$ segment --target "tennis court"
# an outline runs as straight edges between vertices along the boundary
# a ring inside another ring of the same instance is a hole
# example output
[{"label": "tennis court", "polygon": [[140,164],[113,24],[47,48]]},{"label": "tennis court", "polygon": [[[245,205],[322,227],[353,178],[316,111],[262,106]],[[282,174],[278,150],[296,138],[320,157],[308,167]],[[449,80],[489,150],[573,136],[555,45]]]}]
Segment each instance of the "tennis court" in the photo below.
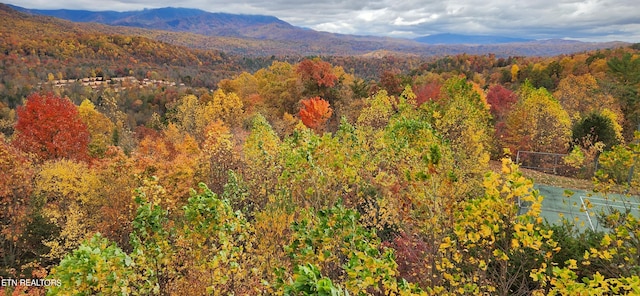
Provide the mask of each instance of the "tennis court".
[{"label": "tennis court", "polygon": [[[600,213],[610,214],[614,211],[618,211],[622,213],[628,212],[639,218],[640,214],[640,198],[636,196],[628,196],[617,194],[612,194],[605,196],[596,193],[580,190],[575,190],[567,191],[563,188],[543,185],[535,185],[535,187],[544,198],[542,205],[541,216],[551,223],[561,223],[563,218],[572,221],[581,229],[603,230],[604,228],[599,222],[596,216]],[[521,214],[527,210],[527,204],[521,204]]]}]

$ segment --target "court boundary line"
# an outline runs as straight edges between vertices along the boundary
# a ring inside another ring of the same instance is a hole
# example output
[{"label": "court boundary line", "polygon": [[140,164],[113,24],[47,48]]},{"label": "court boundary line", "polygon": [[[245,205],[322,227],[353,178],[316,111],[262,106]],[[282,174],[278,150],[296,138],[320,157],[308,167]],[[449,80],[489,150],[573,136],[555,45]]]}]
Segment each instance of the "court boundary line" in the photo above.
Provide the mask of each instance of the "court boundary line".
[{"label": "court boundary line", "polygon": [[587,197],[583,196],[580,196],[581,206],[585,213],[587,217],[587,219],[591,227],[592,231],[595,231],[595,228],[592,221],[590,216],[591,216],[586,205],[584,199]]},{"label": "court boundary line", "polygon": [[[617,209],[630,210],[634,209],[639,210],[640,208],[640,202],[636,202],[624,200],[620,200],[607,198],[603,198],[591,196],[580,196],[581,204],[582,208],[586,214],[590,225],[593,231],[595,231],[595,227],[592,221],[591,216],[590,210],[585,201],[586,200],[591,205],[591,209],[594,206],[598,206],[603,210],[609,208]],[[591,200],[595,200],[597,202],[592,202]]]}]

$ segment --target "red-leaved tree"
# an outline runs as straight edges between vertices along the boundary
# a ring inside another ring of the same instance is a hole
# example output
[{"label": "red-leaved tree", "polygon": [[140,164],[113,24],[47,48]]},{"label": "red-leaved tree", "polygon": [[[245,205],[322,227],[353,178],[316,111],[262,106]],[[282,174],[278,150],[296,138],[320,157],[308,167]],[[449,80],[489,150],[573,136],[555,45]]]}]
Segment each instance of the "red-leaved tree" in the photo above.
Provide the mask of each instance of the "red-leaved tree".
[{"label": "red-leaved tree", "polygon": [[317,58],[315,59],[306,59],[298,64],[296,71],[300,79],[307,89],[307,95],[326,95],[327,89],[335,86],[339,78],[334,74],[332,65]]},{"label": "red-leaved tree", "polygon": [[332,109],[327,101],[318,97],[314,97],[309,99],[300,101],[301,107],[299,115],[304,125],[314,130],[318,131],[331,116],[332,114]]},{"label": "red-leaved tree", "polygon": [[512,91],[500,85],[497,84],[490,87],[486,98],[487,102],[490,106],[490,111],[494,120],[496,139],[502,140],[507,134],[505,119],[512,110],[518,99],[516,94]]},{"label": "red-leaved tree", "polygon": [[437,101],[441,98],[441,94],[442,82],[434,81],[418,87],[414,87],[414,91],[416,95],[416,102],[418,106],[419,106],[426,102],[431,101]]},{"label": "red-leaved tree", "polygon": [[512,91],[500,85],[497,84],[490,87],[486,98],[487,102],[490,106],[490,111],[491,113],[497,121],[502,121],[511,110],[517,101],[517,95]]},{"label": "red-leaved tree", "polygon": [[18,121],[15,126],[16,136],[13,145],[26,152],[33,153],[43,160],[65,158],[79,160],[87,160],[90,135],[85,124],[81,121],[76,106],[68,99],[58,97],[51,93],[45,94],[34,93],[28,97],[25,105],[17,108]]}]

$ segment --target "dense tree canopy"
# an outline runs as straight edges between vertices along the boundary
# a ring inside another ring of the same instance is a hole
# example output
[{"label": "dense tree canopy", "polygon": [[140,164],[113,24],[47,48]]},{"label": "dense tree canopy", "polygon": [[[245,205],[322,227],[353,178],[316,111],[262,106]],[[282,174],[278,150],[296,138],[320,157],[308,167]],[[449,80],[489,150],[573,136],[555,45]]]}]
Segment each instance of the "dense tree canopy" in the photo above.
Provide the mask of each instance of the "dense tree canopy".
[{"label": "dense tree canopy", "polygon": [[[0,58],[0,195],[0,277],[60,280],[60,287],[0,287],[0,293],[162,295],[316,295],[488,295],[639,294],[637,208],[593,214],[602,227],[588,230],[572,221],[554,224],[542,216],[544,198],[502,149],[564,153],[572,153],[558,162],[574,165],[568,176],[595,179],[594,190],[605,196],[611,191],[638,194],[639,136],[631,137],[636,114],[638,48],[624,48],[554,57],[507,57],[462,55],[430,58],[392,56],[384,57],[244,58],[241,62],[254,68],[250,73],[224,66],[224,57],[210,52],[176,52],[174,48],[142,38],[81,34],[62,43],[58,51],[37,52],[35,44],[2,44],[9,52]],[[55,82],[71,76],[120,78],[98,86],[79,81]],[[93,64],[65,65],[57,58],[71,58],[76,52],[97,59]],[[203,76],[203,68],[217,64],[220,77]],[[119,55],[133,59],[114,68]],[[591,166],[598,159],[598,172]]]}]

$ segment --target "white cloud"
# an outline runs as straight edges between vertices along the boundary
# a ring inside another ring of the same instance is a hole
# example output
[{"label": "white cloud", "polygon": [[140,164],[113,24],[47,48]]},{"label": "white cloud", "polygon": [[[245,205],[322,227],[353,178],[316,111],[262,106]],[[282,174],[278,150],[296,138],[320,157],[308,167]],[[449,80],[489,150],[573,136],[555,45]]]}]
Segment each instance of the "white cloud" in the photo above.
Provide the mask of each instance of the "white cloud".
[{"label": "white cloud", "polygon": [[358,19],[362,20],[366,22],[373,22],[378,20],[387,14],[387,10],[388,9],[384,8],[383,9],[373,10],[368,10],[358,11],[356,14]]},{"label": "white cloud", "polygon": [[398,17],[393,21],[393,25],[400,26],[412,26],[421,24],[436,20],[439,18],[439,14],[433,14],[428,17],[425,17],[414,20],[407,20],[406,21],[404,17]]},{"label": "white cloud", "polygon": [[351,24],[346,22],[340,21],[336,22],[332,22],[319,24],[312,27],[312,29],[318,31],[335,32],[339,32],[345,34],[351,34],[356,33],[355,29],[353,28]]}]

